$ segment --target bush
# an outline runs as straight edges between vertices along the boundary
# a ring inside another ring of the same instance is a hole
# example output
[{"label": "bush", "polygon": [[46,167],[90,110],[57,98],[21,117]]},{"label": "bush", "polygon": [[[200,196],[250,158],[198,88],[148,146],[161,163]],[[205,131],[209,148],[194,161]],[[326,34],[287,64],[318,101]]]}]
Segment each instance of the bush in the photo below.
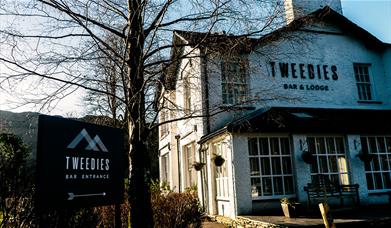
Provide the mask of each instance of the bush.
[{"label": "bush", "polygon": [[196,227],[201,227],[201,218],[204,213],[197,196],[195,192],[191,191],[182,193],[178,193],[170,191],[168,192],[156,191],[152,191],[152,206],[154,223],[155,227],[164,228],[179,227],[177,228]]},{"label": "bush", "polygon": [[1,133],[0,136],[0,227],[29,227],[33,222],[33,202],[32,200],[34,192],[34,188],[32,184],[33,177],[33,173],[28,171],[27,162],[29,151],[28,147],[24,144],[20,137],[13,134]]}]

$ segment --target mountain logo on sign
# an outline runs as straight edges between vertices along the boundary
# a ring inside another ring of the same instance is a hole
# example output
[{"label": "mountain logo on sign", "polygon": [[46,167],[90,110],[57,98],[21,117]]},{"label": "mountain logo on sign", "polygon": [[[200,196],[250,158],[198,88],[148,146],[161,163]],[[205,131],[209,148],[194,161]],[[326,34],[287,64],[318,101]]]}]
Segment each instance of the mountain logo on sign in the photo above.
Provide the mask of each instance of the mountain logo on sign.
[{"label": "mountain logo on sign", "polygon": [[73,149],[83,140],[81,139],[85,139],[88,143],[87,147],[84,149],[88,150],[99,151],[108,152],[107,148],[106,147],[103,143],[98,135],[97,135],[92,139],[91,137],[85,129],[83,129],[73,140],[67,147],[69,149]]}]

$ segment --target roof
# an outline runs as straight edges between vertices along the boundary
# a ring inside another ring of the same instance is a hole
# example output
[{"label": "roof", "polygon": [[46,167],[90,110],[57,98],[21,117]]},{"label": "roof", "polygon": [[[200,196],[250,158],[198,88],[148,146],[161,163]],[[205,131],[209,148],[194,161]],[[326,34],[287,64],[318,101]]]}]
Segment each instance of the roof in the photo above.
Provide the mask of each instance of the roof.
[{"label": "roof", "polygon": [[174,90],[180,62],[181,58],[183,55],[183,47],[188,46],[200,48],[201,54],[207,48],[210,50],[216,50],[221,53],[230,54],[233,52],[248,53],[257,45],[263,45],[275,40],[282,38],[286,34],[292,31],[296,31],[302,28],[307,24],[309,24],[323,21],[327,21],[342,27],[343,31],[346,33],[363,40],[368,47],[376,48],[391,47],[391,44],[385,43],[380,40],[364,29],[352,22],[347,18],[327,6],[303,17],[296,19],[287,25],[257,39],[248,37],[243,35],[241,36],[230,35],[223,33],[206,33],[187,31],[175,30],[173,36],[173,47],[171,51],[171,62],[164,74],[164,84],[167,90]]},{"label": "roof", "polygon": [[345,34],[353,36],[363,40],[368,46],[373,47],[379,47],[390,46],[391,44],[385,43],[380,40],[376,37],[361,27],[354,23],[344,16],[340,14],[331,8],[327,6],[300,18],[296,19],[287,25],[268,34],[260,38],[256,43],[256,45],[262,44],[269,41],[278,39],[282,37],[286,33],[291,31],[295,31],[301,29],[305,25],[318,22],[324,22],[326,21],[339,26],[342,28]]},{"label": "roof", "polygon": [[265,109],[260,109],[249,114],[235,121],[229,123],[224,127],[201,138],[200,142],[203,142],[215,136],[226,132],[233,133],[258,133],[262,132],[267,133],[319,133],[372,134],[391,134],[391,110],[346,109],[307,108],[276,107]]}]

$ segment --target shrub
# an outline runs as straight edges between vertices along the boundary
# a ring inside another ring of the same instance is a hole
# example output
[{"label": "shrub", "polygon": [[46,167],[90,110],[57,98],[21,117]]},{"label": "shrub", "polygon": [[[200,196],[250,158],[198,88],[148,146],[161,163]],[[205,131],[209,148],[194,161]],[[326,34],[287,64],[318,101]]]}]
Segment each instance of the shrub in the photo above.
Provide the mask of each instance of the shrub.
[{"label": "shrub", "polygon": [[28,171],[27,162],[29,151],[28,147],[24,144],[20,137],[13,134],[1,133],[0,136],[0,215],[0,227],[29,227],[33,221],[33,204],[32,197],[33,199],[34,188],[31,182],[33,178],[33,173]]},{"label": "shrub", "polygon": [[164,228],[168,228],[175,227],[179,228],[194,227],[201,227],[201,218],[204,213],[197,196],[193,191],[186,192],[182,193],[178,193],[170,191],[169,190],[168,194],[166,190],[164,195],[162,191],[152,191],[152,206],[154,223],[155,227]]}]

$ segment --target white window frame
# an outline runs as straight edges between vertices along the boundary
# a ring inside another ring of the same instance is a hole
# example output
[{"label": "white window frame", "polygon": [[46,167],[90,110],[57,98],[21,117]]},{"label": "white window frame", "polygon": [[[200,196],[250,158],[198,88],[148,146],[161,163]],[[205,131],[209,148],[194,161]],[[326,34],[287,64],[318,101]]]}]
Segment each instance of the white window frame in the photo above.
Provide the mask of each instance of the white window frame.
[{"label": "white window frame", "polygon": [[357,90],[359,101],[373,101],[375,100],[375,96],[373,83],[373,79],[371,75],[371,71],[370,70],[371,64],[354,63],[353,68],[354,66],[354,73],[356,82]]},{"label": "white window frame", "polygon": [[190,143],[185,145],[182,147],[184,161],[185,185],[184,187],[187,188],[193,187],[196,183],[197,185],[197,177],[196,172],[193,166],[194,162],[196,161],[195,158],[195,143],[193,142]]},{"label": "white window frame", "polygon": [[[374,158],[370,161],[365,161],[365,174],[367,183],[368,191],[371,192],[387,192],[391,190],[391,135],[375,135],[377,136],[369,135],[364,135],[360,136],[361,148],[362,152],[373,154]],[[376,180],[376,175],[381,181],[381,185],[379,188]],[[371,143],[371,139],[374,139],[375,146]],[[386,182],[387,174],[389,183]],[[366,142],[362,141],[366,139]],[[383,142],[380,141],[383,140]]]},{"label": "white window frame", "polygon": [[166,183],[170,184],[170,158],[169,153],[165,153],[167,154],[161,155],[160,159],[161,161],[161,170],[160,168],[161,174],[161,182],[168,182]]},{"label": "white window frame", "polygon": [[[222,97],[222,101],[223,105],[243,105],[247,100],[249,96],[248,71],[249,66],[248,65],[248,60],[243,58],[228,58],[222,60],[221,65],[221,79]],[[234,72],[227,69],[234,67]]]},{"label": "white window frame", "polygon": [[[160,137],[163,138],[169,134],[169,124],[167,123],[160,125]],[[161,116],[160,121],[161,119],[161,123],[162,123],[169,120],[169,114],[168,109],[163,108],[160,112]]]},{"label": "white window frame", "polygon": [[[250,175],[252,191],[252,200],[278,199],[284,197],[295,197],[295,179],[293,171],[293,162],[291,141],[289,137],[280,135],[282,136],[254,136],[248,137],[249,158],[250,166]],[[267,154],[262,154],[261,149],[260,140],[267,140]],[[267,180],[270,179],[271,187],[271,194],[265,193],[264,190],[266,188],[264,180]],[[281,194],[277,194],[275,190],[278,178],[282,179],[281,185],[282,189]],[[282,139],[287,140],[287,145],[289,147],[284,149],[289,153],[282,154],[281,144],[282,146]],[[252,140],[256,140],[257,153],[253,154],[250,144]],[[278,139],[278,152],[272,152],[273,145],[271,143]],[[279,172],[275,170],[273,161],[278,160],[279,158]],[[262,161],[268,161],[269,169],[263,170]],[[291,192],[287,192],[288,190],[286,184],[290,182],[291,188]],[[253,168],[252,161],[258,161],[253,164],[258,166],[258,171]],[[254,186],[253,181],[258,182]],[[290,163],[284,163],[283,160],[287,161]]]},{"label": "white window frame", "polygon": [[184,79],[183,84],[184,82],[183,88],[184,86],[184,92],[183,96],[184,100],[184,111],[185,115],[190,115],[192,111],[191,87],[189,75],[187,75]]},{"label": "white window frame", "polygon": [[229,192],[228,183],[227,154],[227,150],[226,145],[224,141],[219,141],[221,142],[216,142],[212,144],[213,149],[212,150],[213,154],[216,155],[221,155],[225,160],[225,161],[222,166],[216,167],[216,196],[217,200],[228,200],[230,195]]},{"label": "white window frame", "polygon": [[[311,176],[314,176],[318,174],[322,174],[327,176],[332,182],[336,182],[335,178],[338,177],[338,184],[350,184],[350,169],[348,161],[347,148],[346,141],[344,136],[336,135],[317,135],[315,136],[307,136],[306,142],[308,150],[315,157],[314,161],[311,165]],[[343,151],[339,151],[340,148],[338,148],[337,139],[342,140]],[[310,138],[314,140],[314,146],[311,146],[311,142]],[[332,145],[330,140],[330,139],[332,139]],[[327,163],[323,163],[324,160]]]}]

